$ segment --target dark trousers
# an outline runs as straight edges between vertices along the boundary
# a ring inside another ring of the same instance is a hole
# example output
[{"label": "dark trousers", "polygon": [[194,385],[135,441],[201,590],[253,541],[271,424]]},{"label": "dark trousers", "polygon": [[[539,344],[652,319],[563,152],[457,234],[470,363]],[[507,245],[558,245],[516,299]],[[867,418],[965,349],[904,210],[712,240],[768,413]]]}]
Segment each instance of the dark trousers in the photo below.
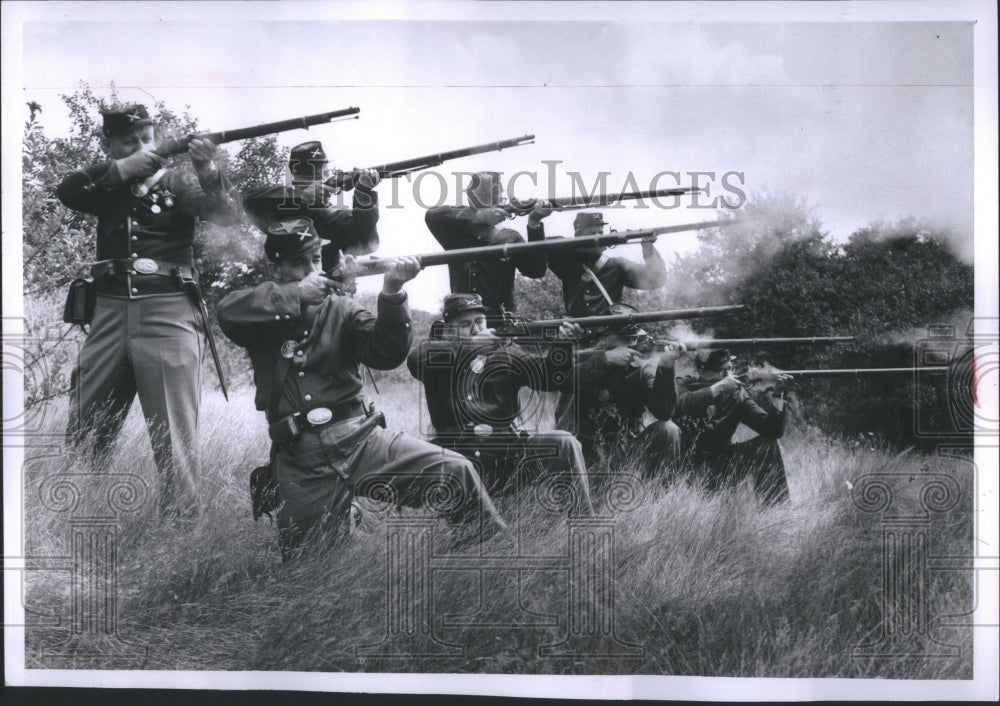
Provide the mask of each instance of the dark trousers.
[{"label": "dark trousers", "polygon": [[756,496],[765,503],[772,504],[788,501],[789,497],[785,468],[777,440],[758,436],[752,439],[709,451],[695,451],[694,456],[695,471],[705,478],[707,490],[714,491],[736,485],[748,477],[752,479]]},{"label": "dark trousers", "polygon": [[580,442],[570,433],[563,431],[552,431],[547,433],[480,437],[474,435],[442,436],[434,439],[433,443],[456,451],[464,456],[475,465],[490,493],[511,493],[547,474],[563,474],[573,479],[577,495],[577,502],[573,512],[592,514],[592,505],[586,463]]},{"label": "dark trousers", "polygon": [[351,501],[355,495],[398,505],[427,508],[461,523],[481,511],[487,520],[501,527],[505,525],[474,467],[461,455],[396,431],[368,427],[364,416],[333,424],[318,432],[304,431],[292,445],[277,449],[275,468],[282,504],[278,513],[279,538],[284,559],[312,533],[315,537],[339,535],[346,529]]},{"label": "dark trousers", "polygon": [[624,430],[617,434],[604,436],[599,444],[592,438],[585,438],[583,447],[586,461],[591,468],[600,457],[602,450],[607,460],[608,470],[613,472],[627,463],[629,459],[637,459],[644,478],[664,478],[669,476],[681,459],[681,429],[671,421],[656,421],[644,427],[638,434],[633,436]]},{"label": "dark trousers", "polygon": [[116,438],[135,398],[139,398],[151,440],[159,478],[159,497],[162,515],[195,515],[199,505],[198,423],[201,386],[201,364],[205,348],[204,327],[196,303],[189,294],[177,293],[136,299],[99,295],[90,332],[81,350],[77,367],[72,373],[69,412],[69,434],[79,443],[85,438],[91,438],[95,454],[103,454]]}]

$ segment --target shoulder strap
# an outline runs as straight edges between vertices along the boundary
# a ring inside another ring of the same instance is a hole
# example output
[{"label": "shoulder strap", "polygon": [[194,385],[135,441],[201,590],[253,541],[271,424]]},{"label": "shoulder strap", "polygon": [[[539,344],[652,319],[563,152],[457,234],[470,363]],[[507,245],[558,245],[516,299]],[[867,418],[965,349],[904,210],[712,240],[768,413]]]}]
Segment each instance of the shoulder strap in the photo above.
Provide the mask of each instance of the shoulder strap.
[{"label": "shoulder strap", "polygon": [[[581,262],[580,264],[589,275],[604,298],[610,307],[614,305],[615,303],[595,272],[589,267],[585,263]],[[580,291],[582,292],[582,287]]]}]

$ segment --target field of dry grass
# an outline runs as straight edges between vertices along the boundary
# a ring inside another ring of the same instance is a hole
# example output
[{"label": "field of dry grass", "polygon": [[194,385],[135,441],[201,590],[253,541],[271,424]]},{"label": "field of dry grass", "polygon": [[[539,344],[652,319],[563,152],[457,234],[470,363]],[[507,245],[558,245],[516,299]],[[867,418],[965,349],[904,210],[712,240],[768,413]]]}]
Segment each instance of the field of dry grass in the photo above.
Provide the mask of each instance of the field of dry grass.
[{"label": "field of dry grass", "polygon": [[[972,466],[957,459],[893,453],[864,444],[833,441],[812,430],[793,426],[782,442],[793,503],[772,509],[758,505],[748,487],[712,495],[693,485],[640,480],[629,467],[590,469],[625,482],[595,479],[595,501],[614,545],[600,578],[571,573],[565,564],[573,538],[568,517],[538,501],[538,487],[498,501],[516,536],[478,538],[413,509],[399,513],[369,502],[361,525],[347,541],[290,566],[280,564],[274,526],[251,520],[247,483],[248,470],[266,460],[267,446],[262,417],[252,409],[252,391],[242,387],[227,404],[217,392],[205,393],[201,441],[206,511],[194,527],[177,527],[157,519],[155,469],[142,419],[133,411],[110,461],[99,471],[138,476],[149,492],[146,501],[116,516],[115,635],[91,627],[74,636],[66,619],[87,587],[73,586],[70,569],[26,572],[26,604],[37,625],[27,629],[26,662],[34,667],[242,670],[631,674],[802,677],[970,678],[972,630],[947,625],[972,608],[971,578],[961,572],[927,571],[923,599],[930,619],[891,649],[919,654],[940,643],[955,646],[952,657],[865,657],[856,646],[878,642],[881,626],[904,626],[906,603],[887,598],[883,538],[884,513],[874,510],[870,487],[859,501],[848,488],[867,474],[890,472],[895,514],[921,516],[920,480],[947,477],[948,510],[926,513],[927,550],[934,555],[969,555],[972,547]],[[53,509],[52,482],[63,473],[80,484],[87,466],[56,450],[30,449],[24,475],[26,556],[48,557],[69,555],[73,519],[108,501],[104,490],[85,491],[74,513]],[[398,586],[389,579],[392,529],[424,519],[433,538],[434,571],[395,566]],[[378,400],[392,427],[419,434],[416,384],[386,380]],[[400,594],[426,586],[423,615],[404,616],[402,633],[391,627]],[[55,434],[65,419],[61,401],[54,401],[44,424]],[[581,580],[602,589],[576,591]]]}]

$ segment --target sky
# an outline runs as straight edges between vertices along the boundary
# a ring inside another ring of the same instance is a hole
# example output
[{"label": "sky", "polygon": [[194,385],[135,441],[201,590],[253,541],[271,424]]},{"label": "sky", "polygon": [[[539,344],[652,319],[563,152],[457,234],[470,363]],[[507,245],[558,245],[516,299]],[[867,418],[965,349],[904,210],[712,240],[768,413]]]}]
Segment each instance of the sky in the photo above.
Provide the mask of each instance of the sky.
[{"label": "sky", "polygon": [[[80,12],[71,6],[23,26],[23,100],[43,105],[42,122],[50,137],[67,133],[68,115],[58,97],[85,82],[100,94],[114,82],[123,100],[162,100],[175,110],[187,105],[205,129],[225,129],[351,106],[361,106],[361,119],[281,134],[282,146],[319,138],[338,168],[360,167],[534,133],[534,145],[450,162],[433,174],[381,186],[381,255],[412,254],[439,250],[423,223],[423,206],[458,202],[456,171],[528,172],[515,182],[517,197],[571,195],[574,171],[588,190],[604,172],[608,192],[694,184],[710,186],[706,197],[666,202],[673,208],[617,209],[609,219],[615,229],[642,228],[713,219],[718,197],[790,192],[805,200],[835,241],[872,222],[914,215],[948,227],[959,255],[972,259],[973,153],[973,25],[968,22],[799,22],[667,21],[665,10],[637,18],[609,11],[588,21],[566,21],[569,14],[542,4],[537,12],[467,14],[448,20],[341,19],[317,4],[210,3],[197,15],[154,3],[155,11]],[[408,286],[414,306],[434,310],[448,287],[443,267]],[[664,257],[697,246],[694,233],[660,239]],[[573,213],[553,214],[546,223],[549,235],[570,235]],[[524,232],[524,218],[508,224]],[[619,251],[637,258],[638,247]]]}]

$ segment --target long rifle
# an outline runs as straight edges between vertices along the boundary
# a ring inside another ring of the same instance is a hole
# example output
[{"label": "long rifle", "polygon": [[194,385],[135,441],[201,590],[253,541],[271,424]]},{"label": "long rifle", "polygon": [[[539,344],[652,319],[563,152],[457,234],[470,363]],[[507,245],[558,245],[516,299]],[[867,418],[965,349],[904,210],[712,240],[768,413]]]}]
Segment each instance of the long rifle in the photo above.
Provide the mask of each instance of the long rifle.
[{"label": "long rifle", "polygon": [[[610,247],[639,240],[650,239],[662,235],[714,227],[723,227],[738,223],[740,219],[715,220],[649,229],[625,231],[607,234],[569,238],[554,238],[538,241],[457,249],[413,256],[419,261],[421,268],[474,261],[507,260],[521,255],[550,253],[597,247]],[[384,273],[396,262],[394,258],[366,257],[344,261],[328,273],[329,278],[345,283],[356,278]]]},{"label": "long rifle", "polygon": [[683,339],[676,341],[665,339],[656,339],[653,344],[655,349],[664,349],[666,345],[679,343],[683,344],[688,351],[710,349],[731,349],[735,350],[744,349],[790,346],[804,346],[821,345],[852,342],[856,339],[852,336],[816,336],[814,337],[754,338],[700,340],[691,340]]},{"label": "long rifle", "polygon": [[[677,187],[652,191],[625,192],[611,195],[598,195],[575,197],[559,197],[547,200],[549,205],[554,211],[563,211],[602,207],[612,205],[624,200],[654,199],[703,191],[697,187]],[[521,201],[512,198],[509,202],[501,205],[511,216],[524,215],[534,209],[539,200],[533,199]]]},{"label": "long rifle", "polygon": [[728,315],[741,312],[746,306],[740,304],[719,306],[615,314],[527,321],[510,323],[497,330],[495,335],[506,336],[530,335],[540,332],[552,331],[559,328],[564,322],[578,325],[584,329],[592,329],[600,327],[625,326],[641,323],[699,318],[722,315]]},{"label": "long rifle", "polygon": [[[378,165],[370,168],[378,172],[381,179],[394,178],[403,176],[413,172],[438,166],[448,161],[468,156],[506,149],[534,143],[534,135],[524,135],[524,136],[476,146],[448,151],[405,160]],[[336,171],[330,178],[325,181],[326,186],[347,190],[354,187],[356,177],[360,174],[362,170],[355,169],[348,171]]]},{"label": "long rifle", "polygon": [[[312,126],[329,123],[337,119],[352,116],[356,119],[361,110],[357,106],[349,108],[248,127],[222,131],[193,134],[178,138],[167,140],[156,147],[155,153],[163,158],[182,153],[188,150],[192,140],[199,138],[208,139],[217,144],[255,138],[270,134],[298,129],[307,129]],[[145,196],[164,174],[166,170],[161,170],[142,181],[137,182],[131,186],[132,194],[139,198]]]},{"label": "long rifle", "polygon": [[947,374],[949,370],[949,366],[927,366],[925,367],[903,367],[881,368],[837,369],[785,370],[777,370],[781,374],[789,375],[795,378],[816,378],[871,375],[892,374],[928,374],[932,375]]}]

